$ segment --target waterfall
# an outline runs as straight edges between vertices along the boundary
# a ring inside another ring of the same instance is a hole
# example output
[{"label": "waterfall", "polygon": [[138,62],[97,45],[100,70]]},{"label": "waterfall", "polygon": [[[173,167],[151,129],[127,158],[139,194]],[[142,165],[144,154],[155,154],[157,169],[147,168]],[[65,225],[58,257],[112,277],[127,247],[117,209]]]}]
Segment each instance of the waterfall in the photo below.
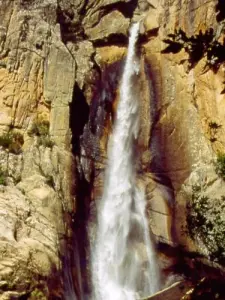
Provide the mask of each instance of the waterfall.
[{"label": "waterfall", "polygon": [[139,131],[139,116],[138,112],[139,98],[138,91],[135,87],[138,77],[140,62],[136,50],[136,44],[139,32],[139,24],[134,24],[131,29],[130,34],[128,51],[120,89],[120,96],[113,133],[109,143],[108,154],[108,165],[106,171],[103,195],[98,208],[98,218],[97,235],[95,248],[92,252],[92,273],[94,294],[92,299],[97,300],[131,300],[150,295],[159,290],[159,272],[145,214],[145,196],[143,192],[136,182],[134,154],[134,143]]}]

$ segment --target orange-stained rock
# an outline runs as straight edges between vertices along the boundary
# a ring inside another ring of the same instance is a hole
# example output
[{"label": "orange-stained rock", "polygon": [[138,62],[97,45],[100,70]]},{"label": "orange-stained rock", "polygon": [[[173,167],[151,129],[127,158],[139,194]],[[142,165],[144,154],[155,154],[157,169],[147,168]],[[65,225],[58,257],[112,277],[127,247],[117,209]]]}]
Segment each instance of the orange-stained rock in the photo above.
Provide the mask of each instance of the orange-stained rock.
[{"label": "orange-stained rock", "polygon": [[114,63],[123,59],[125,55],[127,50],[126,47],[112,46],[105,46],[103,47],[98,47],[96,50],[95,60],[101,68]]}]

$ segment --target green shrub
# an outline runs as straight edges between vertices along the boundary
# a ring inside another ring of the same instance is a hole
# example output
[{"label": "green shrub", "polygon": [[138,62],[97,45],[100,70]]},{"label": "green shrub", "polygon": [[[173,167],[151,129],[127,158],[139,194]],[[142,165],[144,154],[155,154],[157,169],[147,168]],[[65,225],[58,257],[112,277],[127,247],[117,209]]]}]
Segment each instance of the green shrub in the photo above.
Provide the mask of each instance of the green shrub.
[{"label": "green shrub", "polygon": [[0,146],[2,146],[4,148],[8,148],[12,141],[12,138],[9,133],[6,133],[1,136],[0,137]]},{"label": "green shrub", "polygon": [[219,177],[220,176],[224,181],[225,179],[225,153],[221,153],[221,152],[217,154],[217,159],[215,163],[215,170]]},{"label": "green shrub", "polygon": [[45,136],[40,136],[38,139],[38,145],[43,145],[41,146],[52,148],[54,145],[54,143],[51,139],[49,135]]},{"label": "green shrub", "polygon": [[31,300],[47,300],[47,298],[43,292],[37,288],[35,288],[31,293],[30,297],[28,298]]},{"label": "green shrub", "polygon": [[49,127],[50,125],[48,120],[42,119],[36,119],[32,125],[32,126],[28,133],[29,136],[37,136],[38,138],[38,145],[42,145],[42,146],[51,148],[54,146],[54,142],[51,139],[49,133]]},{"label": "green shrub", "polygon": [[202,194],[200,186],[197,185],[192,187],[192,196],[187,205],[187,231],[192,239],[197,240],[201,240],[209,251],[211,259],[225,265],[225,221],[224,217],[225,211],[225,197],[221,197],[220,199],[211,199],[203,194]]},{"label": "green shrub", "polygon": [[2,146],[4,148],[9,150],[9,152],[16,154],[17,154],[21,153],[23,144],[24,142],[23,136],[21,133],[17,132],[6,132],[8,133],[4,133],[1,137],[0,135],[0,146]]},{"label": "green shrub", "polygon": [[50,127],[49,121],[42,119],[36,119],[33,123],[31,128],[28,133],[31,136],[35,136],[33,135],[40,136],[45,136],[49,134],[49,125]]},{"label": "green shrub", "polygon": [[7,184],[6,180],[7,176],[6,172],[3,171],[1,167],[0,168],[0,185],[6,185]]}]

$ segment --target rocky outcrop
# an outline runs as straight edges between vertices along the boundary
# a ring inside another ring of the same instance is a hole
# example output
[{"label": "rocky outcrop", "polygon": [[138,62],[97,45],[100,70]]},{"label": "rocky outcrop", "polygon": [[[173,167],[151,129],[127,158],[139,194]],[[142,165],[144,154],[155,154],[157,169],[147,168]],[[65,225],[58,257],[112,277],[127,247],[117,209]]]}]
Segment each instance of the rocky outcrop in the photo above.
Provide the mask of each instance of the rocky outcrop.
[{"label": "rocky outcrop", "polygon": [[[5,1],[0,3],[4,17],[1,20],[1,54],[0,123],[1,143],[0,165],[1,189],[0,193],[1,203],[1,241],[0,246],[1,260],[0,265],[1,299],[8,299],[24,297],[31,299],[63,299],[65,284],[69,285],[68,278],[73,271],[65,267],[68,260],[72,265],[73,258],[64,249],[72,243],[72,212],[75,206],[71,193],[71,176],[73,161],[72,156],[69,151],[70,143],[69,120],[69,103],[72,99],[75,76],[75,62],[70,52],[62,41],[59,24],[57,26],[57,3],[53,1]],[[23,142],[15,153],[15,147],[11,147],[15,128],[23,138]],[[68,274],[64,275],[63,270]]]}]

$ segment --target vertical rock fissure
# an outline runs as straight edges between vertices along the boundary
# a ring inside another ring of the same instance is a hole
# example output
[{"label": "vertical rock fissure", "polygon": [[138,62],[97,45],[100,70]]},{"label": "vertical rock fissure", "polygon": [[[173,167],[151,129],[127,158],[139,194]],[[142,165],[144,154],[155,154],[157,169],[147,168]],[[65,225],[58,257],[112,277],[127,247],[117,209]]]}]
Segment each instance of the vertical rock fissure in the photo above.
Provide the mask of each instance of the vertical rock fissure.
[{"label": "vertical rock fissure", "polygon": [[80,138],[83,133],[84,128],[85,124],[87,124],[89,117],[89,107],[86,101],[84,94],[80,88],[79,87],[77,83],[75,83],[73,91],[73,98],[71,103],[70,104],[70,126],[72,133],[72,152],[75,156],[80,154]]},{"label": "vertical rock fissure", "polygon": [[[83,164],[83,160],[87,159],[83,151],[83,137],[85,129],[88,124],[90,116],[90,109],[83,91],[79,87],[76,82],[74,85],[72,102],[70,104],[70,127],[72,135],[71,145],[72,143],[72,152],[74,156],[75,163],[72,172],[74,176],[74,192],[73,190],[75,205],[75,209],[72,216],[73,222],[72,227],[73,235],[73,239],[71,253],[74,263],[72,269],[73,280],[77,296],[79,300],[82,300],[85,294],[89,293],[88,262],[89,241],[88,237],[87,226],[89,215],[89,211],[92,187],[93,183],[93,175],[94,169],[90,171],[90,176],[87,180]],[[71,298],[67,299],[71,300]]]}]

